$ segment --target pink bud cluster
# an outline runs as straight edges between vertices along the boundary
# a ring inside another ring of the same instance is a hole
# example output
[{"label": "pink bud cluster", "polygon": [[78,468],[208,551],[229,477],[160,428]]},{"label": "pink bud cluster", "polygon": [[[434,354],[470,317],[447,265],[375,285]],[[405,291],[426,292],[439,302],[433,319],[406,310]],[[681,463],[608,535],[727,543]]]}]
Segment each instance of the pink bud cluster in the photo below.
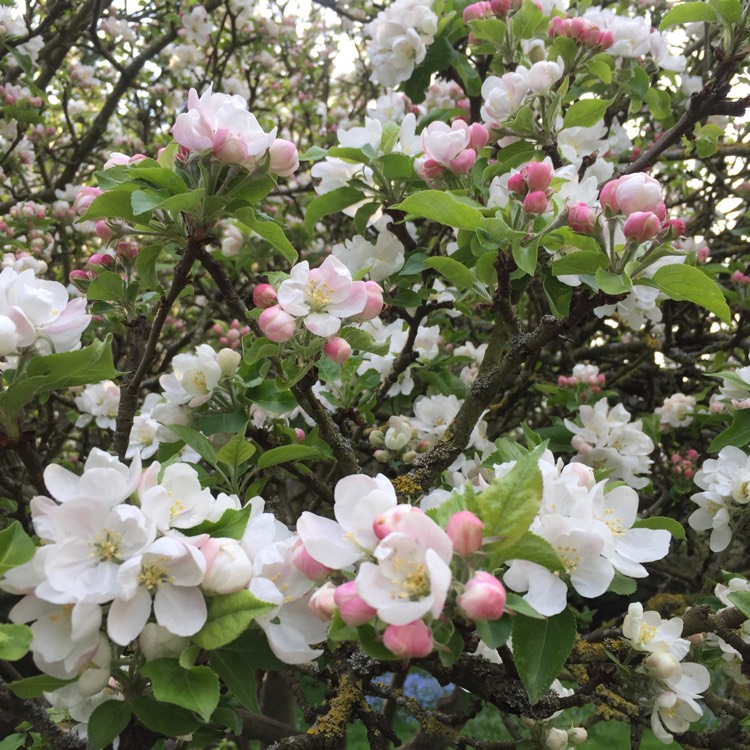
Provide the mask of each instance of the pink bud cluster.
[{"label": "pink bud cluster", "polygon": [[507,14],[511,6],[510,0],[481,0],[466,6],[463,12],[463,19],[465,23],[475,20],[479,20],[496,16],[502,18]]},{"label": "pink bud cluster", "polygon": [[521,170],[511,175],[508,181],[508,188],[511,193],[523,198],[523,208],[526,213],[534,215],[542,215],[548,208],[548,197],[552,192],[550,186],[553,175],[552,166],[547,162],[530,162],[521,168]]},{"label": "pink bud cluster", "polygon": [[220,338],[218,340],[221,345],[233,349],[240,347],[242,337],[250,332],[250,328],[246,325],[242,325],[236,318],[228,324],[222,322],[218,322],[212,327],[212,331]]},{"label": "pink bud cluster", "polygon": [[683,235],[685,230],[685,224],[682,220],[668,218],[659,182],[645,173],[636,173],[623,176],[606,184],[600,192],[599,201],[606,214],[611,217],[624,214],[626,218],[622,229],[626,238],[635,242],[644,242],[660,235],[665,239],[673,239]]},{"label": "pink bud cluster", "polygon": [[477,151],[489,143],[489,131],[483,124],[477,123],[469,125],[463,120],[457,119],[450,125],[440,121],[431,123],[422,131],[421,143],[424,154],[415,161],[414,167],[417,174],[428,183],[440,179],[446,170],[455,174],[467,174],[476,163]]},{"label": "pink bud cluster", "polygon": [[586,19],[576,17],[570,18],[553,17],[549,26],[549,37],[564,36],[589,47],[605,50],[612,46],[614,39],[613,33],[609,30],[604,31]]},{"label": "pink bud cluster", "polygon": [[750,276],[746,274],[739,270],[735,270],[730,277],[733,284],[743,287],[750,284]]},{"label": "pink bud cluster", "polygon": [[683,454],[675,453],[669,458],[672,465],[672,472],[676,475],[682,476],[686,479],[692,479],[697,468],[697,462],[699,455],[698,451],[694,449],[687,449]]}]

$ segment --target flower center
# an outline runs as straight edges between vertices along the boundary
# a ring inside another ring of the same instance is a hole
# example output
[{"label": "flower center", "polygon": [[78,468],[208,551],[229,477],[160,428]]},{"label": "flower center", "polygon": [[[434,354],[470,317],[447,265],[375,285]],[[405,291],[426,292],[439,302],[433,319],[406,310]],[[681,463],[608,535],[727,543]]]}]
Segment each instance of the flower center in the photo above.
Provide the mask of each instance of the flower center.
[{"label": "flower center", "polygon": [[322,312],[331,302],[333,290],[327,283],[314,279],[309,279],[306,288],[306,295],[307,301],[313,312]]},{"label": "flower center", "polygon": [[98,558],[102,562],[115,560],[120,563],[119,556],[121,539],[122,535],[107,528],[105,528],[102,532],[98,533],[89,544],[92,548],[91,555]]},{"label": "flower center", "polygon": [[560,559],[568,572],[574,571],[576,569],[582,558],[578,552],[577,547],[573,547],[568,545],[557,545],[556,550]]},{"label": "flower center", "polygon": [[640,641],[644,644],[648,644],[656,635],[657,631],[656,627],[645,623],[641,625],[639,632],[639,637]]},{"label": "flower center", "polygon": [[137,580],[139,584],[145,586],[150,593],[158,589],[162,583],[168,582],[172,582],[173,578],[169,574],[167,568],[164,564],[167,558],[162,558],[161,562],[149,564],[143,566]]}]

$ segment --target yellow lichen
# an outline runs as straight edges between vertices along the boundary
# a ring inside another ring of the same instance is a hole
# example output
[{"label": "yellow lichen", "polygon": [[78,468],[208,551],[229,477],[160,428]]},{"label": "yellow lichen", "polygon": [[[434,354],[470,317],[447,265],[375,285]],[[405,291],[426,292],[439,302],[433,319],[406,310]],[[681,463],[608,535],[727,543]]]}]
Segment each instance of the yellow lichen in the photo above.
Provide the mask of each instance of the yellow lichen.
[{"label": "yellow lichen", "polygon": [[315,724],[306,731],[310,735],[322,735],[330,738],[343,736],[347,725],[351,719],[353,709],[362,699],[362,686],[360,681],[353,679],[345,673],[340,680],[336,694],[331,701],[327,712],[317,720]]}]

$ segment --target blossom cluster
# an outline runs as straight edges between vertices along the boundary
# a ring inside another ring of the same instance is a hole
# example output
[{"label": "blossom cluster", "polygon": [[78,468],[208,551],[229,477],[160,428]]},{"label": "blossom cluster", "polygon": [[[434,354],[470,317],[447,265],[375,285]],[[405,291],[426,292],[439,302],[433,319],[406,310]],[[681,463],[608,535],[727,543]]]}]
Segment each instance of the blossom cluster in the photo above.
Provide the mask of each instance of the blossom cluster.
[{"label": "blossom cluster", "polygon": [[672,744],[673,734],[685,732],[693,722],[701,718],[703,710],[698,701],[710,684],[710,676],[707,668],[701,664],[683,661],[690,649],[690,641],[680,637],[683,629],[683,621],[676,617],[665,622],[656,611],[645,611],[640,603],[632,603],[623,623],[622,632],[634,650],[645,655],[638,671],[650,678],[649,689],[641,699],[651,707],[651,726],[657,738],[665,744]]},{"label": "blossom cluster", "polygon": [[86,298],[70,299],[67,289],[58,282],[39,279],[31,267],[19,272],[9,266],[0,271],[0,357],[17,356],[24,350],[34,346],[45,352],[66,352],[79,348],[81,336],[92,318],[86,311]]}]

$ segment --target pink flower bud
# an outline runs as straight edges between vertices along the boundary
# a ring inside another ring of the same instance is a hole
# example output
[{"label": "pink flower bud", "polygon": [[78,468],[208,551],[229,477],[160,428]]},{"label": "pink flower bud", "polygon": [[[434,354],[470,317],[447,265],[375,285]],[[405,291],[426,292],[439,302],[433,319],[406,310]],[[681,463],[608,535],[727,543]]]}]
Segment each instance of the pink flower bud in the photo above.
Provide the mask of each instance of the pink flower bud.
[{"label": "pink flower bud", "polygon": [[490,0],[490,7],[493,13],[497,16],[502,17],[506,15],[510,8],[510,0]]},{"label": "pink flower bud", "polygon": [[100,220],[96,222],[95,231],[98,237],[105,242],[109,242],[115,235],[114,231],[108,225],[105,220]]},{"label": "pink flower bud", "polygon": [[311,580],[318,582],[322,581],[331,574],[333,570],[314,559],[307,551],[301,539],[296,542],[292,552],[292,562],[295,568],[305,576]]},{"label": "pink flower bud", "polygon": [[90,256],[86,264],[93,269],[100,271],[106,269],[111,268],[114,263],[114,257],[105,253],[95,253]]},{"label": "pink flower bud", "polygon": [[298,442],[300,442],[305,439],[306,435],[305,431],[300,428],[295,428],[295,435]]},{"label": "pink flower bud", "polygon": [[362,625],[377,615],[377,611],[368,605],[360,596],[357,592],[355,581],[350,581],[337,587],[334,594],[334,600],[342,619],[347,625],[356,626]]},{"label": "pink flower bud", "polygon": [[600,205],[612,215],[620,212],[620,209],[616,194],[617,185],[620,180],[614,180],[605,184],[600,192],[599,199]]},{"label": "pink flower bud", "polygon": [[598,38],[596,46],[597,46],[604,50],[609,49],[614,43],[614,36],[613,31],[608,30],[604,31],[601,31]]},{"label": "pink flower bud", "polygon": [[446,532],[453,544],[455,552],[464,557],[471,555],[481,547],[482,543],[484,523],[476,515],[469,511],[465,510],[453,514],[446,525]]},{"label": "pink flower bud", "polygon": [[220,594],[230,594],[245,588],[252,577],[252,563],[238,541],[230,538],[208,538],[206,542],[199,547],[206,561],[206,572],[201,585],[207,593]]},{"label": "pink flower bud", "polygon": [[276,304],[277,296],[276,292],[273,286],[267,283],[263,283],[256,286],[253,292],[253,302],[256,307],[268,308]]},{"label": "pink flower bud", "polygon": [[378,316],[382,310],[384,305],[383,298],[383,290],[377,282],[369,280],[364,282],[367,292],[367,300],[364,309],[359,315],[355,316],[355,320],[363,321],[370,320]]},{"label": "pink flower bud", "polygon": [[442,175],[443,169],[442,165],[438,162],[432,159],[417,158],[414,163],[414,167],[415,171],[420,178],[426,181],[439,179]]},{"label": "pink flower bud", "polygon": [[334,597],[336,588],[332,583],[328,582],[313,593],[308,602],[308,608],[320,619],[325,622],[330,621],[336,608]]},{"label": "pink flower bud", "polygon": [[103,193],[102,189],[95,187],[83,187],[76,195],[73,206],[75,211],[81,216],[90,206],[97,197]]},{"label": "pink flower bud", "polygon": [[624,224],[623,231],[626,238],[641,242],[650,239],[659,233],[661,229],[661,222],[656,214],[642,211],[637,211],[630,214]]},{"label": "pink flower bud", "polygon": [[128,261],[133,261],[137,256],[139,251],[138,244],[128,241],[124,241],[117,244],[115,251],[118,257]]},{"label": "pink flower bud", "polygon": [[271,146],[269,150],[270,162],[269,167],[269,171],[273,174],[281,176],[288,176],[294,173],[299,166],[298,150],[295,144],[289,141],[282,139],[276,139]]},{"label": "pink flower bud", "polygon": [[489,2],[479,1],[465,7],[463,13],[463,20],[465,24],[473,20],[479,20],[487,17],[491,11]]},{"label": "pink flower bud", "polygon": [[663,228],[668,230],[667,238],[676,239],[685,235],[686,225],[684,221],[680,219],[669,219],[664,224]]},{"label": "pink flower bud", "polygon": [[296,319],[281,309],[279,305],[275,305],[264,310],[258,321],[260,329],[267,338],[275,342],[284,342],[289,340],[294,336],[296,325]]},{"label": "pink flower bud", "polygon": [[527,191],[526,178],[520,171],[511,175],[508,180],[508,190],[519,195],[525,195]]},{"label": "pink flower bud", "polygon": [[523,208],[526,213],[534,215],[541,215],[546,211],[548,204],[548,200],[545,193],[541,191],[537,191],[528,194],[523,202]]},{"label": "pink flower bud", "polygon": [[505,608],[506,594],[503,584],[495,577],[485,571],[478,571],[466,584],[464,592],[457,599],[457,604],[461,612],[468,618],[474,620],[495,620],[501,617]]},{"label": "pink flower bud", "polygon": [[553,171],[551,165],[546,162],[530,162],[523,168],[522,172],[525,177],[528,190],[531,193],[538,191],[546,191],[550,185],[553,175]]},{"label": "pink flower bud", "polygon": [[404,658],[422,658],[428,656],[433,650],[433,640],[431,630],[422,620],[416,620],[403,626],[389,625],[383,635],[383,644],[395,655]]},{"label": "pink flower bud", "polygon": [[699,248],[696,252],[696,258],[698,262],[703,263],[707,262],[710,252],[709,248],[706,246]]},{"label": "pink flower bud", "polygon": [[697,450],[691,448],[687,450],[685,454],[686,458],[692,461],[694,461],[698,458],[699,454]]},{"label": "pink flower bud", "polygon": [[352,352],[352,346],[344,339],[337,336],[330,336],[326,342],[323,350],[326,357],[341,365],[348,359]]},{"label": "pink flower bud", "polygon": [[578,202],[569,207],[568,220],[568,225],[573,231],[585,234],[593,234],[596,222],[596,213],[594,209],[584,202]]},{"label": "pink flower bud", "polygon": [[374,520],[373,525],[373,531],[376,537],[381,540],[390,534],[399,531],[401,520],[406,516],[415,513],[422,514],[425,512],[417,507],[405,504],[399,504]]},{"label": "pink flower bud", "polygon": [[449,161],[449,165],[452,171],[456,174],[465,174],[469,172],[474,165],[476,158],[476,151],[470,148],[467,148],[460,153],[457,157]]},{"label": "pink flower bud", "polygon": [[490,134],[488,129],[485,125],[478,123],[474,123],[469,126],[470,136],[470,141],[469,143],[470,147],[478,150],[483,148],[489,142]]}]

